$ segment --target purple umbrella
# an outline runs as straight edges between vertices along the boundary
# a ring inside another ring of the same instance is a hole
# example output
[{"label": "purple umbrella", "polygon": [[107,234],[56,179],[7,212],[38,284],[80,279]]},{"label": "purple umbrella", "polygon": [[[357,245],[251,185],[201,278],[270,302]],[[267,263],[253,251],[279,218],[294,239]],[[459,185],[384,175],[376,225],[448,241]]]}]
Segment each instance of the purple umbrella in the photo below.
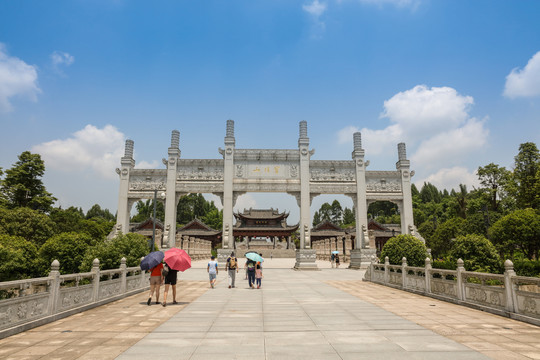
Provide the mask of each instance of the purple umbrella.
[{"label": "purple umbrella", "polygon": [[142,270],[149,270],[161,263],[164,257],[164,253],[160,251],[155,251],[150,253],[142,259],[140,266]]}]

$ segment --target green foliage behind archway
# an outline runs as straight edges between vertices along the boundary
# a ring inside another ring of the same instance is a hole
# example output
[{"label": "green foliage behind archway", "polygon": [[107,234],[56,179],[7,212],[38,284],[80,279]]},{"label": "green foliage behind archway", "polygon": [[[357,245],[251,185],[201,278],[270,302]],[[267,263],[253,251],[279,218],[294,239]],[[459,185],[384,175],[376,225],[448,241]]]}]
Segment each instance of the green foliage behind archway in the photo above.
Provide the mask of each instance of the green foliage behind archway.
[{"label": "green foliage behind archway", "polygon": [[409,266],[421,267],[425,265],[425,259],[429,256],[425,244],[420,240],[411,235],[403,234],[389,239],[384,246],[381,253],[381,259],[385,259],[388,255],[390,264],[397,265],[402,265],[402,257],[406,257]]}]

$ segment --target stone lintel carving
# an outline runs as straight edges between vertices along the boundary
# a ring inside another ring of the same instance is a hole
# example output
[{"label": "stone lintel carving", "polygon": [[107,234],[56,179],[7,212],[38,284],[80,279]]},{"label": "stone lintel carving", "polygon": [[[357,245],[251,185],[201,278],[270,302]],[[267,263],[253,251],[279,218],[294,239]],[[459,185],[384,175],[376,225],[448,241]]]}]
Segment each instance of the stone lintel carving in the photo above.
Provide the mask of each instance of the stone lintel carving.
[{"label": "stone lintel carving", "polygon": [[224,164],[222,159],[179,159],[178,162],[177,177],[177,181],[210,181],[223,180],[223,168]]},{"label": "stone lintel carving", "polygon": [[294,149],[234,149],[234,157],[235,161],[291,161],[298,162],[300,158],[299,150]]},{"label": "stone lintel carving", "polygon": [[339,194],[356,193],[356,183],[339,183],[327,182],[323,183],[319,182],[310,182],[310,191],[314,193],[325,194]]},{"label": "stone lintel carving", "polygon": [[383,177],[379,178],[370,178],[366,179],[366,192],[377,192],[381,193],[390,192],[401,192],[402,189],[400,180],[393,178],[388,179]]},{"label": "stone lintel carving", "polygon": [[267,182],[252,180],[250,180],[240,182],[236,180],[233,185],[233,191],[244,192],[277,192],[286,193],[300,190],[300,185],[299,181],[292,183],[290,181],[282,180],[269,181]]},{"label": "stone lintel carving", "polygon": [[175,188],[176,192],[193,193],[206,193],[223,192],[223,182],[218,181],[214,182],[202,182],[192,181],[188,182],[184,181],[182,182],[177,182]]}]

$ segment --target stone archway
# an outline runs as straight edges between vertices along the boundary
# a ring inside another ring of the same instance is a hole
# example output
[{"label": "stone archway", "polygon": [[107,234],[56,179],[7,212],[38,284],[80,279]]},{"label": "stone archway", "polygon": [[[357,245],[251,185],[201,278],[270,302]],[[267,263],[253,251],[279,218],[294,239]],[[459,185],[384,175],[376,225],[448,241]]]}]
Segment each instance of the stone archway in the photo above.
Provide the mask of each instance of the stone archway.
[{"label": "stone archway", "polygon": [[298,149],[235,149],[234,120],[227,120],[225,143],[225,149],[218,148],[222,159],[180,159],[180,132],[173,130],[167,159],[162,159],[167,169],[134,169],[133,140],[126,140],[125,154],[121,159],[121,168],[117,169],[120,179],[117,231],[126,231],[129,221],[128,203],[146,192],[152,193],[157,190],[166,192],[165,209],[165,238],[169,240],[169,246],[174,246],[176,206],[180,195],[187,193],[213,193],[221,198],[223,206],[222,251],[218,256],[226,257],[234,245],[233,228],[233,208],[238,196],[247,192],[275,192],[292,194],[296,198],[300,209],[300,242],[295,269],[315,269],[315,250],[311,249],[310,232],[310,208],[312,197],[322,194],[345,194],[353,199],[356,217],[356,233],[354,250],[351,254],[351,267],[357,268],[368,263],[375,251],[369,247],[367,210],[368,202],[378,198],[400,202],[403,232],[415,234],[413,219],[411,191],[411,180],[410,161],[406,158],[405,143],[398,144],[398,160],[395,171],[368,171],[360,132],[354,134],[352,160],[312,160],[315,150],[309,148],[310,144],[307,134],[307,121],[299,122]]}]

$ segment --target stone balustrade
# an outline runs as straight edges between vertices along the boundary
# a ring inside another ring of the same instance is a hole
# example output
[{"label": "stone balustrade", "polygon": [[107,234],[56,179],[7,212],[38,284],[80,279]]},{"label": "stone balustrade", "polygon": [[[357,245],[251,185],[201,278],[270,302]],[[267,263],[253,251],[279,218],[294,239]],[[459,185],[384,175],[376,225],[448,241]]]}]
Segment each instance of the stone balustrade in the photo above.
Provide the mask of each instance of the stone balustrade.
[{"label": "stone balustrade", "polygon": [[0,326],[0,339],[89,309],[144,291],[149,288],[148,275],[138,267],[126,267],[126,259],[122,257],[120,269],[100,270],[98,258],[94,260],[91,272],[61,275],[59,271],[60,265],[58,261],[54,260],[51,265],[51,270],[48,277],[21,280],[4,282],[0,282]]},{"label": "stone balustrade", "polygon": [[312,243],[312,249],[316,249],[316,255],[318,260],[330,260],[332,251],[339,251],[340,260],[343,262],[348,262],[350,259],[350,255],[352,248],[353,250],[351,236],[347,234],[345,237],[341,236],[318,240],[314,240]]},{"label": "stone balustrade", "polygon": [[425,267],[412,267],[407,265],[406,257],[402,259],[402,265],[390,265],[387,256],[384,264],[371,263],[366,272],[363,280],[388,286],[475,308],[537,325],[540,325],[540,278],[517,276],[513,268],[513,263],[506,259],[504,275],[466,271],[462,259],[458,260],[456,270],[433,269],[429,257],[425,261]]},{"label": "stone balustrade", "polygon": [[193,261],[194,260],[209,259],[211,255],[212,245],[211,241],[188,236],[186,235],[178,235],[176,239],[176,247],[185,251],[186,251]]}]

